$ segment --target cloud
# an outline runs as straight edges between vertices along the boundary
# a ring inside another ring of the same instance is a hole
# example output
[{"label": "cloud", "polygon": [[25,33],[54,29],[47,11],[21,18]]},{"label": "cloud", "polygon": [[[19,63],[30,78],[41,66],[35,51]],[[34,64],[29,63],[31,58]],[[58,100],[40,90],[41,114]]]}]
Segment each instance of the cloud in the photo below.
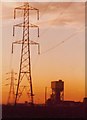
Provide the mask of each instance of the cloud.
[{"label": "cloud", "polygon": [[[46,22],[42,22],[43,25],[47,23],[47,24],[56,26],[59,25],[75,25],[75,26],[79,24],[80,25],[85,24],[85,3],[75,3],[71,2],[73,3],[59,3],[55,4],[55,3],[50,4],[48,8],[50,10],[45,14],[49,14],[50,18],[49,16],[50,19],[48,19],[46,17],[45,21]],[[52,15],[52,19],[51,17]],[[46,20],[47,19],[47,22]]]},{"label": "cloud", "polygon": [[[0,16],[1,19],[2,17],[2,21],[4,19],[12,19],[13,18],[14,8],[18,6],[21,6],[19,5],[23,3],[15,2],[5,2],[7,3],[3,2],[1,3],[2,11],[2,16]],[[19,15],[20,17],[20,13],[19,11]]]},{"label": "cloud", "polygon": [[[59,25],[60,24],[61,25],[72,24],[76,23],[74,24],[79,23],[80,23],[80,24],[85,22],[85,3],[59,3],[57,4],[53,3],[53,4],[49,6],[49,11],[57,16],[56,17],[56,18],[49,20],[49,23],[52,25]],[[49,14],[50,16],[50,13]]]},{"label": "cloud", "polygon": [[[79,2],[58,2],[52,3],[54,2],[49,2],[47,3],[43,2],[41,3],[30,3],[30,5],[32,5],[34,7],[38,8],[40,11],[40,16],[42,20],[41,22],[40,20],[40,25],[42,22],[43,26],[44,24],[55,25],[61,25],[76,24],[80,23],[80,24],[84,23],[85,15],[85,3]],[[13,12],[14,8],[18,6],[23,5],[23,3],[17,2],[13,3],[2,3],[2,19],[13,19]],[[22,14],[22,12],[19,12],[18,15],[19,18]],[[34,14],[33,12],[32,15]]]}]

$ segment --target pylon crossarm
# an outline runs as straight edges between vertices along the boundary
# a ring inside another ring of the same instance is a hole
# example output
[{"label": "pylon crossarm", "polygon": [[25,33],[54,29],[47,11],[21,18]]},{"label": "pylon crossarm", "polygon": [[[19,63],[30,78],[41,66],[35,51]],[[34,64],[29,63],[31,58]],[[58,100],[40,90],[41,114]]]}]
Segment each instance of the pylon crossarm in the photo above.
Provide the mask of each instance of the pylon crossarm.
[{"label": "pylon crossarm", "polygon": [[11,78],[8,78],[5,80],[9,80]]},{"label": "pylon crossarm", "polygon": [[11,72],[7,72],[9,73],[5,73],[7,74],[11,74]]},{"label": "pylon crossarm", "polygon": [[29,6],[28,4],[27,8],[25,4],[24,6],[16,7],[14,10],[14,20],[16,17],[16,10],[36,10],[37,12],[37,18],[39,21],[39,9]]},{"label": "pylon crossarm", "polygon": [[26,27],[37,28],[38,32],[38,38],[39,36],[39,26],[32,24],[28,24],[20,23],[13,26],[13,36],[15,36],[15,27]]},{"label": "pylon crossarm", "polygon": [[38,43],[34,41],[30,40],[30,44],[36,44],[37,46]]},{"label": "pylon crossarm", "polygon": [[39,27],[39,26],[32,24],[30,24],[30,27]]},{"label": "pylon crossarm", "polygon": [[[22,10],[38,10],[36,11],[40,10],[31,6],[29,6],[29,3],[28,5],[24,5],[19,7],[16,7],[15,10],[17,9]],[[26,8],[26,6],[27,6],[27,7]]]},{"label": "pylon crossarm", "polygon": [[40,54],[40,44],[36,42],[32,41],[30,41],[30,44],[34,45],[38,45],[38,54]]},{"label": "pylon crossarm", "polygon": [[23,8],[24,6],[25,5],[17,7],[14,9],[14,10]]},{"label": "pylon crossarm", "polygon": [[[27,44],[28,44],[28,40],[23,41],[25,40],[18,40],[20,41],[16,41],[11,44],[24,44],[22,43]],[[30,44],[36,44],[36,42],[32,42],[34,41],[30,42]]]},{"label": "pylon crossarm", "polygon": [[20,23],[13,26],[14,27],[39,27],[39,26],[32,24],[31,24],[27,25],[29,24],[25,25],[24,23]]},{"label": "pylon crossarm", "polygon": [[13,48],[14,44],[23,44],[23,40],[18,40],[20,41],[16,41],[12,43],[12,55],[13,53]]},{"label": "pylon crossarm", "polygon": [[[12,54],[13,52],[13,45],[16,44],[24,44],[22,43],[27,44],[28,44],[28,43],[27,39],[25,42],[22,40],[18,40],[20,41],[16,41],[12,43]],[[30,44],[34,45],[38,45],[38,54],[40,54],[40,47],[39,43],[33,41],[29,41],[30,43]]]},{"label": "pylon crossarm", "polygon": [[11,85],[9,84],[5,84],[5,86]]}]

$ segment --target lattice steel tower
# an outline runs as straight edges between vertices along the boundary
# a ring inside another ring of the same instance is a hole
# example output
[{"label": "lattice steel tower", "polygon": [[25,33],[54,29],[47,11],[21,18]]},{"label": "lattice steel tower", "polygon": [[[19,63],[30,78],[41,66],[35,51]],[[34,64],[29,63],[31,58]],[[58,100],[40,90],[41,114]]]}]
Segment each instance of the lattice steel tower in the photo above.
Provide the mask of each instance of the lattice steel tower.
[{"label": "lattice steel tower", "polygon": [[[39,9],[37,9],[33,7],[30,6],[28,2],[25,2],[23,6],[17,7],[14,9],[14,20],[16,17],[16,10],[23,10],[23,23],[20,23],[13,26],[13,37],[15,34],[15,27],[22,27],[23,29],[23,39],[18,41],[13,42],[12,45],[12,54],[13,52],[13,44],[22,44],[21,55],[20,66],[18,80],[17,88],[16,93],[15,102],[15,106],[17,102],[21,96],[23,92],[26,87],[28,88],[27,93],[27,94],[29,98],[30,103],[34,104],[32,103],[34,103],[33,96],[34,96],[33,91],[32,83],[31,70],[30,52],[30,44],[33,45],[37,45],[38,47],[38,54],[40,54],[39,45],[40,44],[34,41],[30,40],[30,27],[35,28],[33,27],[37,28],[38,34],[38,38],[39,36],[39,27],[36,25],[30,23],[30,13],[29,15],[30,11],[29,13],[30,10],[35,10],[37,13],[37,18],[39,21]],[[25,77],[27,77],[25,78],[29,81],[28,82],[27,86],[24,85],[23,87],[23,84],[21,88],[21,82],[26,79],[24,79]]]},{"label": "lattice steel tower", "polygon": [[5,84],[7,85],[5,86],[10,85],[9,93],[8,97],[7,104],[14,104],[15,94],[15,80],[17,80],[15,75],[17,75],[17,72],[16,74],[13,70],[10,72],[5,74],[9,74],[11,76],[9,77],[5,80],[10,80],[10,84]]}]

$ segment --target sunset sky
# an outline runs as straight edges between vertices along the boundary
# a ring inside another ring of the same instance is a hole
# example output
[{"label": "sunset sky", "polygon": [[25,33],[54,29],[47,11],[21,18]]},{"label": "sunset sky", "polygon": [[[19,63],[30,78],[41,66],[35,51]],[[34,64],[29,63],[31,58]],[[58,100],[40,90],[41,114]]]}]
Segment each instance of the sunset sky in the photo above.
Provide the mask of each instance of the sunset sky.
[{"label": "sunset sky", "polygon": [[[46,2],[42,3],[38,2],[40,3],[30,3],[30,5],[40,10],[40,20],[38,21],[36,20],[36,16],[35,12],[31,12],[31,16],[30,18],[32,23],[39,25],[40,29],[40,36],[41,37],[37,38],[37,33],[36,29],[32,31],[30,37],[34,40],[39,42],[40,43],[41,53],[39,56],[37,53],[37,47],[32,45],[31,50],[31,54],[32,74],[33,86],[35,97],[35,102],[38,103],[44,103],[44,95],[45,87],[49,88],[48,89],[48,97],[51,93],[51,81],[53,81],[61,79],[64,81],[64,98],[65,100],[69,100],[82,101],[84,97],[85,93],[85,28],[84,30],[85,24],[85,3],[73,2],[68,2],[62,3],[58,2],[54,3],[52,2],[44,3]],[[12,3],[5,2],[1,4],[2,8],[2,16],[0,16],[0,19],[2,19],[2,26],[0,26],[2,30],[2,85],[3,85],[10,82],[6,80],[7,76],[6,73],[11,71],[13,67],[14,71],[18,73],[19,67],[21,46],[19,45],[15,45],[14,48],[14,53],[12,57],[11,53],[11,45],[13,41],[22,39],[21,29],[16,29],[16,34],[14,38],[13,39],[12,32],[12,27],[13,25],[21,22],[22,21],[21,14],[22,16],[21,12],[17,13],[18,18],[15,21],[13,18],[13,12],[14,8],[18,6],[23,5],[23,3],[16,3],[18,2]],[[3,90],[2,95],[3,97],[2,102],[5,103],[7,102],[8,93],[9,89],[9,86],[3,86],[2,89]],[[23,97],[21,101],[24,101]]]}]

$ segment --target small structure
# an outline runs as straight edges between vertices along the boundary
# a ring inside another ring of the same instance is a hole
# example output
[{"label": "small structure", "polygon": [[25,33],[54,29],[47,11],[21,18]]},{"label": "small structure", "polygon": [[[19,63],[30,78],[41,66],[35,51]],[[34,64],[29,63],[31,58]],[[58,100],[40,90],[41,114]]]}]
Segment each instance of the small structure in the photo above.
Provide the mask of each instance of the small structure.
[{"label": "small structure", "polygon": [[87,104],[87,98],[86,96],[83,100],[83,103]]},{"label": "small structure", "polygon": [[51,96],[52,101],[56,102],[54,103],[59,103],[59,102],[64,100],[64,82],[61,80],[57,81],[52,81],[51,84],[52,93]]},{"label": "small structure", "polygon": [[50,105],[51,104],[57,104],[63,101],[64,101],[64,82],[61,80],[57,81],[52,81],[51,84],[52,93],[50,97],[46,102],[46,103]]}]

